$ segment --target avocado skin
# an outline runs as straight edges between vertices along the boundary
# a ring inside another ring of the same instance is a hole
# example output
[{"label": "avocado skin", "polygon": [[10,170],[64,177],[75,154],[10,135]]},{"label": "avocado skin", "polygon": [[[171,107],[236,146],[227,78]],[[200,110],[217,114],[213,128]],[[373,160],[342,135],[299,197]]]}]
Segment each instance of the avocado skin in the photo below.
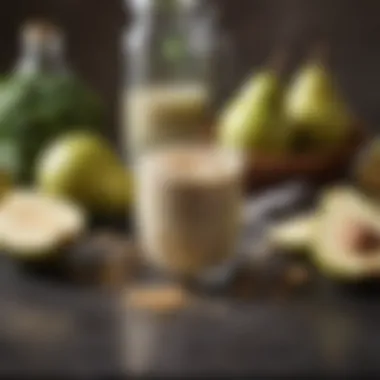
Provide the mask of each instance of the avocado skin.
[{"label": "avocado skin", "polygon": [[45,252],[42,256],[41,253],[33,257],[24,258],[20,258],[19,255],[15,256],[15,255],[8,251],[7,255],[16,262],[17,266],[23,273],[44,278],[62,279],[66,276],[65,271],[64,258],[68,249],[67,247]]},{"label": "avocado skin", "polygon": [[130,215],[126,212],[122,212],[112,215],[105,215],[101,213],[91,213],[89,220],[89,226],[90,230],[103,229],[111,229],[117,231],[124,232],[122,233],[128,232],[128,233],[132,230],[133,226]]},{"label": "avocado skin", "polygon": [[294,242],[296,243],[290,242],[286,242],[286,244],[282,243],[283,244],[272,244],[275,250],[281,253],[283,252],[288,254],[290,253],[295,256],[303,257],[308,256],[312,248],[308,245],[298,244],[300,242]]},{"label": "avocado skin", "polygon": [[337,291],[343,294],[355,295],[360,296],[371,296],[373,295],[378,297],[380,290],[380,278],[363,278],[355,281],[343,282],[334,282],[334,286]]},{"label": "avocado skin", "polygon": [[66,257],[68,253],[72,250],[77,240],[80,236],[77,235],[64,242],[57,243],[57,245],[45,251],[31,252],[22,255],[19,251],[8,249],[3,249],[3,253],[16,264],[17,267],[23,272],[29,274],[45,277],[50,277],[56,279],[62,279],[67,278]]}]

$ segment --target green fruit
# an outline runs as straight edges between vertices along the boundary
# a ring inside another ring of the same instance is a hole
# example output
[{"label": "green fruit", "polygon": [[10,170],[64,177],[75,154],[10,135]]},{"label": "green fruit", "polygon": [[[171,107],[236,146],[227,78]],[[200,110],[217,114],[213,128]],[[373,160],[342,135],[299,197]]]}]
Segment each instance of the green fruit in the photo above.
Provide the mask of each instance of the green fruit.
[{"label": "green fruit", "polygon": [[11,175],[8,171],[4,170],[2,171],[0,168],[0,201],[12,190],[13,186],[13,179]]},{"label": "green fruit", "polygon": [[276,73],[269,71],[263,71],[250,79],[236,99],[232,102],[222,115],[220,120],[219,133],[218,137],[221,145],[234,148],[246,150],[254,149],[267,152],[282,152],[286,146],[286,131],[283,124],[282,109],[282,89],[281,82]]},{"label": "green fruit", "polygon": [[14,258],[27,262],[36,262],[48,260],[62,248],[77,238],[85,231],[86,223],[86,219],[85,215],[81,209],[72,203],[59,199],[42,195],[35,192],[24,190],[18,190],[7,195],[3,201],[0,208],[0,245],[2,250]]},{"label": "green fruit", "polygon": [[93,192],[91,204],[89,205],[93,212],[99,215],[113,215],[126,213],[132,199],[132,184],[131,177],[127,176],[124,166],[118,166],[105,168],[105,174],[103,180],[97,184],[97,189]]},{"label": "green fruit", "polygon": [[273,246],[287,252],[296,253],[302,253],[307,251],[311,248],[314,225],[316,219],[314,215],[308,215],[306,216],[302,215],[274,226],[269,232],[268,237],[269,243]]},{"label": "green fruit", "polygon": [[42,192],[71,199],[81,204],[92,212],[110,214],[126,212],[131,196],[131,180],[126,170],[108,143],[99,136],[91,133],[80,132],[69,134],[57,140],[45,150],[39,159],[36,176],[37,186]]},{"label": "green fruit", "polygon": [[25,75],[17,72],[9,76],[8,80],[0,86],[0,146],[3,157],[7,151],[9,167],[18,181],[29,184],[32,179],[34,166],[38,155],[45,145],[64,132],[79,127],[86,130],[99,130],[103,123],[103,105],[96,95],[84,85],[76,76],[69,74],[58,74],[36,73]]},{"label": "green fruit", "polygon": [[322,198],[319,213],[315,223],[315,229],[313,235],[313,257],[314,261],[322,273],[334,279],[341,280],[345,282],[355,282],[379,276],[380,270],[380,248],[375,248],[371,253],[358,251],[355,247],[348,249],[342,240],[342,228],[347,227],[347,220],[357,222],[369,229],[376,231],[380,234],[380,215],[378,207],[361,194],[354,190],[349,188],[339,187],[331,190],[324,194]]},{"label": "green fruit", "polygon": [[305,65],[294,79],[287,94],[285,104],[285,111],[289,124],[289,130],[295,144],[298,141],[313,147],[330,147],[340,143],[349,136],[353,123],[353,118],[347,106],[341,96],[329,72],[318,62],[312,62]]}]

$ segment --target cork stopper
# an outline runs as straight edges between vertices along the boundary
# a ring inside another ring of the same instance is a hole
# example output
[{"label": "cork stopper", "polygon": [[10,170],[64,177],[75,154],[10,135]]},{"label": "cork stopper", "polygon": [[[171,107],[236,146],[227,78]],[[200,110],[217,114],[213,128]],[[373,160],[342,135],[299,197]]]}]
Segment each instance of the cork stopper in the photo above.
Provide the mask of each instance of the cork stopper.
[{"label": "cork stopper", "polygon": [[61,29],[56,25],[46,20],[31,20],[26,22],[23,26],[21,30],[21,38],[24,43],[36,45],[41,45],[46,44],[57,43],[62,40],[63,36]]}]

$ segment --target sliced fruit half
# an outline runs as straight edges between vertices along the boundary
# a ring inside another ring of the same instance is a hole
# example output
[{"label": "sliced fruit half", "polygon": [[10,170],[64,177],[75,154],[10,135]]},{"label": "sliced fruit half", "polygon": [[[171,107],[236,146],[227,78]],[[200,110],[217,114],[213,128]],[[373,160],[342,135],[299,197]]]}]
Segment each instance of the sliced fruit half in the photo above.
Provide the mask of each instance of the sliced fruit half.
[{"label": "sliced fruit half", "polygon": [[314,259],[316,264],[324,274],[334,278],[349,281],[354,281],[380,277],[380,213],[379,208],[360,193],[350,188],[341,187],[330,190],[322,197],[321,207],[315,223],[315,228],[313,236]]},{"label": "sliced fruit half", "polygon": [[287,252],[296,253],[306,252],[310,247],[312,240],[312,236],[315,217],[311,214],[301,215],[276,225],[269,230],[268,239],[271,246],[278,248]]},{"label": "sliced fruit half", "polygon": [[74,240],[85,231],[86,223],[86,218],[84,213],[80,208],[73,204],[63,200],[43,195],[30,191],[24,190],[7,195],[1,205],[0,210],[0,247],[6,252],[16,258],[28,260],[38,260],[56,252],[61,248]]}]

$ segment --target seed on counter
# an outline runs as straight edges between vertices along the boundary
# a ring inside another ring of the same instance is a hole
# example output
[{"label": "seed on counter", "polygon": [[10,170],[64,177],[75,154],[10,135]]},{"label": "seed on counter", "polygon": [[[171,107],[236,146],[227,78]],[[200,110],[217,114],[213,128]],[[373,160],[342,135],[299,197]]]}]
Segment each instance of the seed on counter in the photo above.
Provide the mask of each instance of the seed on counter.
[{"label": "seed on counter", "polygon": [[293,265],[285,271],[285,281],[288,286],[293,287],[300,287],[309,283],[310,279],[310,274],[308,270],[308,269],[301,265]]},{"label": "seed on counter", "polygon": [[137,286],[127,291],[126,302],[127,306],[137,309],[149,310],[154,312],[165,313],[178,311],[187,307],[191,303],[192,299],[191,295],[185,290],[178,286],[172,285],[146,285],[144,286]]}]

